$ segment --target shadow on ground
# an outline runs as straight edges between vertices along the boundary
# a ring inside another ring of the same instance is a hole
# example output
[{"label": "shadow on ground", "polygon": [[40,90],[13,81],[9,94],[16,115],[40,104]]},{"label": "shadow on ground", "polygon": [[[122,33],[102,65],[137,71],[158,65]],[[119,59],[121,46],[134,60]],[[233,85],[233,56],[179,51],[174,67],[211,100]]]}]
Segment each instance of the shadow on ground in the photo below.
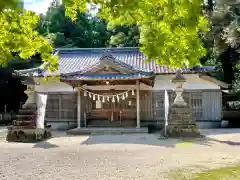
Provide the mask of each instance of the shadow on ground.
[{"label": "shadow on ground", "polygon": [[177,144],[185,143],[187,142],[193,144],[197,144],[207,146],[212,146],[213,142],[209,141],[205,138],[201,138],[197,139],[187,138],[175,139],[171,138],[163,139],[159,136],[155,134],[148,135],[144,135],[140,134],[142,135],[93,135],[89,136],[86,140],[81,143],[81,145],[86,145],[105,144],[133,144],[144,145],[157,146],[167,148],[175,148]]},{"label": "shadow on ground", "polygon": [[34,145],[33,148],[50,149],[60,147],[58,145],[50,143],[46,140],[46,141],[39,142]]},{"label": "shadow on ground", "polygon": [[[33,144],[33,148],[49,149],[56,148],[62,145],[62,143],[66,143],[71,146],[71,143],[75,143],[83,145],[110,144],[134,144],[143,145],[156,146],[166,148],[174,148],[179,145],[186,146],[198,145],[211,147],[217,143],[225,144],[231,146],[235,146],[240,147],[240,129],[209,129],[205,130],[201,130],[201,133],[206,137],[202,138],[183,138],[175,139],[171,138],[165,139],[160,138],[160,134],[131,134],[101,135],[77,136],[69,136],[63,131],[52,131],[53,137],[47,140]],[[3,135],[6,133],[2,131]]]},{"label": "shadow on ground", "polygon": [[[211,147],[214,144],[219,143],[228,145],[233,146],[240,146],[240,130],[238,129],[215,129],[211,130],[202,130],[202,134],[205,136],[201,138],[180,138],[178,139],[170,138],[164,139],[159,137],[161,136],[157,134],[146,134],[120,135],[91,135],[84,141],[80,143],[83,145],[106,144],[138,144],[143,145],[158,146],[168,148],[175,148],[178,144],[199,145]],[[226,135],[230,136],[230,138],[224,138],[225,136]],[[231,139],[231,137],[235,137],[235,139]]]},{"label": "shadow on ground", "polygon": [[239,134],[240,136],[240,128],[218,128],[216,129],[201,129],[200,132],[204,135],[206,136],[211,135],[219,135],[234,134]]},{"label": "shadow on ground", "polygon": [[212,138],[208,138],[210,137],[206,138],[206,140],[214,142],[216,142],[229,145],[234,146],[240,146],[240,140],[238,141],[225,140],[224,142],[224,140],[220,140]]}]

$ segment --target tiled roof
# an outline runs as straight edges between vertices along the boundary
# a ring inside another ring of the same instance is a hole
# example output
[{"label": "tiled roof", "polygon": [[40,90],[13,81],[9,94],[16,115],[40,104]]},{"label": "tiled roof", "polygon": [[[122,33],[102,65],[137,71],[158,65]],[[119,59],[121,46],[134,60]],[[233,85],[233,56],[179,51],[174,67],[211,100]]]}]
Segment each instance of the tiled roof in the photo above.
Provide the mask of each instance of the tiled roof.
[{"label": "tiled roof", "polygon": [[[174,73],[179,69],[175,68],[169,68],[168,66],[164,66],[157,64],[153,61],[149,62],[146,62],[146,56],[139,52],[138,48],[102,48],[82,49],[76,48],[78,49],[59,49],[59,73],[61,74],[79,72],[83,72],[88,69],[99,63],[101,59],[104,55],[106,51],[114,58],[116,63],[120,63],[127,68],[131,67],[132,68],[138,71],[152,72],[157,73]],[[195,69],[189,69],[185,67],[181,69],[183,73],[194,72],[204,72],[209,71],[209,67],[207,70],[203,67],[195,67]]]},{"label": "tiled roof", "polygon": [[[162,66],[157,64],[153,61],[152,61],[148,63],[146,62],[146,58],[143,54],[138,51],[138,48],[116,48],[102,49],[98,48],[100,49],[77,49],[73,50],[59,49],[59,73],[66,73],[81,72],[98,63],[106,50],[110,51],[109,52],[114,58],[117,61],[128,66],[130,66],[136,70],[148,72],[161,73],[175,73],[177,69],[176,68],[172,69],[166,66]],[[182,68],[183,72],[187,72],[188,70],[186,68]]]},{"label": "tiled roof", "polygon": [[[69,74],[76,73],[81,74],[89,70],[94,67],[98,66],[102,60],[109,58],[114,63],[124,68],[134,70],[132,71],[146,72],[161,73],[165,74],[174,73],[179,69],[175,68],[170,68],[167,66],[157,65],[154,61],[146,62],[146,58],[143,54],[139,52],[138,48],[74,48],[76,49],[68,48],[60,48],[55,50],[59,58],[58,63],[58,72],[50,73],[42,71],[38,71],[38,75],[65,74]],[[209,71],[210,67],[206,68],[202,67],[196,67],[192,69],[187,69],[189,68],[185,67],[180,70],[184,73],[201,72],[205,72]]]}]

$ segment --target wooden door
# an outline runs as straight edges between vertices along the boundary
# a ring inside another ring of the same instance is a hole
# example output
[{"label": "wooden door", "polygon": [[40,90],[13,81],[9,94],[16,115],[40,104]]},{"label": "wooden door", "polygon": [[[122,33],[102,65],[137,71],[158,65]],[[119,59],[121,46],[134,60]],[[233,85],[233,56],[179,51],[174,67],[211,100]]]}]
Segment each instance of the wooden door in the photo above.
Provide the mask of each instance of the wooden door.
[{"label": "wooden door", "polygon": [[[125,100],[121,99],[120,98],[119,103],[116,98],[114,103],[111,98],[109,101],[105,98],[105,102],[89,99],[90,103],[91,103],[89,111],[89,115],[91,115],[87,118],[90,120],[100,120],[104,121],[108,120],[111,127],[111,123],[114,127],[115,126],[123,124],[125,123],[122,121],[129,121],[134,122],[130,124],[135,123],[136,119],[136,99],[134,95],[129,94],[127,98]],[[100,94],[109,95],[113,94],[108,92],[106,93],[98,93]]]}]

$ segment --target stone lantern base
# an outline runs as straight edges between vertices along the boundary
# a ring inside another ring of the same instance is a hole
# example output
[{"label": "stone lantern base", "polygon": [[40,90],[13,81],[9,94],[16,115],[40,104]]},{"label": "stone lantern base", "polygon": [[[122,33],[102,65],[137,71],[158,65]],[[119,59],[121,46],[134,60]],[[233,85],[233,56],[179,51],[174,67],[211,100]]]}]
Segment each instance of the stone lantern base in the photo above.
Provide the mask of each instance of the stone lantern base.
[{"label": "stone lantern base", "polygon": [[169,137],[201,137],[198,126],[192,118],[192,112],[190,108],[187,104],[173,104],[170,110],[170,116],[168,124],[166,131],[166,135]]}]

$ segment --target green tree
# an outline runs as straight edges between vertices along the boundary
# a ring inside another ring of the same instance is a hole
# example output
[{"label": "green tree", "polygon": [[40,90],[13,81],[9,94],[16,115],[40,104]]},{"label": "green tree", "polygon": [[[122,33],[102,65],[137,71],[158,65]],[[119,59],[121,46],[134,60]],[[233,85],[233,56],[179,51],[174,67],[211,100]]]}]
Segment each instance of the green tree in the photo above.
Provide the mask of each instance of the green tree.
[{"label": "green tree", "polygon": [[51,66],[48,66],[49,70],[55,70],[57,67],[57,58],[52,59],[52,50],[53,50],[51,46],[46,39],[39,35],[39,34],[35,29],[37,25],[39,20],[39,16],[34,13],[30,11],[24,11],[20,9],[20,1],[14,0],[9,1],[1,1],[0,6],[0,32],[1,30],[0,39],[1,39],[0,44],[0,66],[4,67],[8,65],[8,62],[15,58],[17,54],[21,59],[27,59],[37,54],[40,54],[42,61],[46,63],[51,62]]},{"label": "green tree", "polygon": [[39,23],[37,30],[48,39],[50,40],[54,47],[82,47],[80,48],[106,47],[108,43],[110,37],[110,33],[107,29],[106,22],[99,18],[91,16],[91,14],[87,13],[82,13],[78,12],[76,21],[73,22],[69,17],[65,16],[65,10],[64,6],[53,2],[51,6],[48,10],[46,14]]},{"label": "green tree", "polygon": [[206,54],[206,52],[199,34],[208,30],[208,24],[202,12],[202,0],[151,0],[153,1],[145,0],[124,0],[126,1],[118,0],[111,1],[95,0],[85,0],[81,1],[77,0],[62,0],[66,7],[66,14],[76,20],[77,16],[77,10],[86,11],[87,4],[91,3],[96,4],[100,7],[99,16],[107,20],[109,27],[112,27],[128,25],[135,25],[139,26],[140,36],[139,44],[142,52],[151,59],[155,59],[157,63],[165,65],[181,67],[185,64],[192,66],[198,64],[199,64],[199,59]]},{"label": "green tree", "polygon": [[129,26],[119,26],[112,29],[111,30],[111,38],[109,44],[114,47],[114,46],[121,47],[138,47],[139,45],[139,30],[137,26],[136,25],[133,25]]},{"label": "green tree", "polygon": [[[192,66],[198,64],[200,58],[207,53],[199,36],[200,33],[208,30],[207,26],[207,22],[202,13],[202,0],[151,0],[153,1],[145,0],[124,0],[126,1],[118,0],[113,1],[93,0],[85,0],[81,1],[77,0],[62,0],[66,8],[65,10],[66,14],[76,21],[78,16],[78,10],[85,12],[87,8],[87,4],[96,4],[100,7],[99,16],[108,21],[108,26],[112,27],[128,25],[135,25],[139,26],[140,36],[139,44],[142,52],[151,59],[155,59],[156,62],[165,65],[181,67],[185,64]],[[28,50],[28,55],[21,55],[24,59],[29,57],[38,51],[43,57],[43,61],[49,61],[51,55],[50,51],[52,51],[49,44],[46,42],[44,47],[49,47],[48,51],[43,52],[39,46],[32,46],[37,48],[32,48],[32,50]],[[10,3],[12,10],[17,3],[17,0]],[[8,4],[2,9],[9,8],[9,4]],[[19,13],[13,16],[19,18]],[[35,34],[32,31],[29,35]],[[19,43],[18,47],[23,48]],[[31,48],[24,48],[25,51]],[[33,31],[34,27],[32,26]]]},{"label": "green tree", "polygon": [[211,32],[207,33],[205,37],[208,51],[212,56],[215,64],[219,64],[220,66],[219,70],[223,72],[223,80],[231,84],[233,81],[239,81],[239,76],[238,74],[240,69],[239,67],[240,61],[239,63],[239,58],[240,32],[239,27],[240,7],[240,3],[236,0],[220,0],[215,2],[215,4],[213,0],[208,0],[208,4],[206,4],[206,15],[209,20],[211,27]]}]

